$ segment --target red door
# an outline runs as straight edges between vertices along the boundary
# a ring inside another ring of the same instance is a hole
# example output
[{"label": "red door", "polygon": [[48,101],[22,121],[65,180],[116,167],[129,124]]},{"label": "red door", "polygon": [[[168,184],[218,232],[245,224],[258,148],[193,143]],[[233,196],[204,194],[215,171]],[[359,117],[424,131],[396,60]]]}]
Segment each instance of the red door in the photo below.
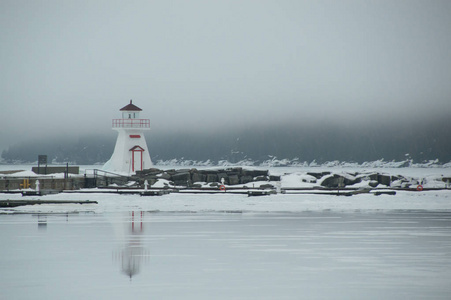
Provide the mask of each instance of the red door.
[{"label": "red door", "polygon": [[132,172],[140,171],[143,170],[143,154],[144,150],[142,147],[138,146],[134,146],[134,147],[130,149],[132,158]]}]

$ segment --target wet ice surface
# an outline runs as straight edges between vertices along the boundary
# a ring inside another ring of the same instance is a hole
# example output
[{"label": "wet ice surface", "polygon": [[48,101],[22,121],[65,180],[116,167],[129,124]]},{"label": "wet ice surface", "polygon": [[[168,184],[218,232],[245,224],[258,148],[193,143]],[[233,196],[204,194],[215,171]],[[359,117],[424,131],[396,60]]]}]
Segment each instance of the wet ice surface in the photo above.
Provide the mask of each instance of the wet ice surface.
[{"label": "wet ice surface", "polygon": [[180,213],[139,211],[95,213],[83,212],[72,214],[22,214],[0,215],[0,299],[129,299],[136,296],[151,299],[373,299],[448,299],[451,292],[451,211],[392,210],[387,211],[345,212],[322,211],[285,213]]}]

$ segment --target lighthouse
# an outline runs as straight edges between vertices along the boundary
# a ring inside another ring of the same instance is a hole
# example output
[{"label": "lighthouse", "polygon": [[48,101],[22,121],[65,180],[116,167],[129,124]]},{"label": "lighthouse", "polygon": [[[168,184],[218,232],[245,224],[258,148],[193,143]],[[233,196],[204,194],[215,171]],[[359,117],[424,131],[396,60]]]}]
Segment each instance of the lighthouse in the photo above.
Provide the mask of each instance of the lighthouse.
[{"label": "lighthouse", "polygon": [[143,131],[150,130],[150,119],[140,119],[140,115],[141,109],[132,103],[131,99],[129,104],[120,109],[122,113],[122,119],[113,119],[112,125],[112,129],[117,131],[118,135],[114,151],[110,160],[106,162],[103,168],[104,171],[115,172],[129,175],[146,168],[150,168],[152,164]]}]

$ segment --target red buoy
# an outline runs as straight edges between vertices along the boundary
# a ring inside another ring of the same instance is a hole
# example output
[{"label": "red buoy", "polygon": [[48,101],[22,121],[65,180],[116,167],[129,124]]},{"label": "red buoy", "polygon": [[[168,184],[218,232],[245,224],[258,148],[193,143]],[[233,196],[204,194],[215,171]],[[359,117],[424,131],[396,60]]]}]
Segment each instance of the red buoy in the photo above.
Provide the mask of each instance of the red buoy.
[{"label": "red buoy", "polygon": [[417,187],[417,191],[422,191],[423,190],[423,186],[422,185],[418,185]]}]

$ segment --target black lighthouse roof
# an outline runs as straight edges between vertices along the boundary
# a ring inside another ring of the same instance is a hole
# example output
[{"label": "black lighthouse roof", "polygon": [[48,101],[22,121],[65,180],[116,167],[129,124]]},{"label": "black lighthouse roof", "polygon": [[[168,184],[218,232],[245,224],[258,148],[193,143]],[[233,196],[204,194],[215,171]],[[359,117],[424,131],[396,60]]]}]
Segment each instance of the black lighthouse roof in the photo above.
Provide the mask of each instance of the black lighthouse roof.
[{"label": "black lighthouse roof", "polygon": [[142,111],[142,109],[141,109],[133,104],[132,105],[132,100],[130,100],[130,103],[119,110],[122,111]]}]

